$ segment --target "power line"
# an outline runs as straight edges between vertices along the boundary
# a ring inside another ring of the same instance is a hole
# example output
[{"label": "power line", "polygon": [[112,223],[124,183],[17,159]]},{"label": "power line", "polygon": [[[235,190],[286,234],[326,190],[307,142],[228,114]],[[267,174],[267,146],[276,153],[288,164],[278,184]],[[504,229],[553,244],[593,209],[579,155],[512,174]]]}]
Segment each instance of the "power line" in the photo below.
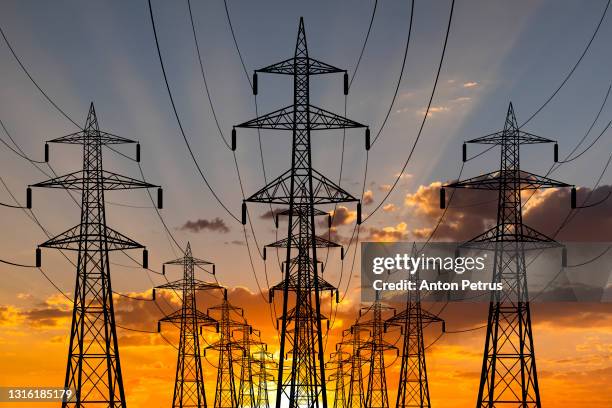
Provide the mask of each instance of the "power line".
[{"label": "power line", "polygon": [[598,120],[607,102],[610,92],[612,89],[612,84],[610,84],[605,95],[600,107],[591,124],[587,130],[585,134],[576,145],[565,158],[562,163],[566,161],[570,156],[572,156],[588,136],[594,127]]},{"label": "power line", "polygon": [[408,33],[404,50],[403,58],[401,66],[400,72],[394,92],[392,99],[381,126],[376,135],[373,139],[371,145],[375,144],[382,132],[387,122],[392,110],[397,97],[403,76],[406,63],[409,46],[411,37],[413,21],[414,11],[414,5],[415,1],[411,0],[410,12],[410,16],[408,29]]},{"label": "power line", "polygon": [[68,120],[74,124],[77,128],[81,129],[81,125],[77,123],[60,108],[49,96],[39,85],[29,72],[16,53],[8,40],[3,30],[0,25],[0,33],[9,49],[11,53],[19,65],[30,80],[46,99],[50,103]]},{"label": "power line", "polygon": [[533,119],[539,112],[545,108],[548,104],[557,94],[571,77],[581,62],[588,51],[600,28],[605,17],[610,4],[611,0],[608,0],[603,12],[594,32],[593,33],[584,50],[578,60],[566,76],[558,87],[548,99],[525,121],[518,127],[523,127]]},{"label": "power line", "polygon": [[192,160],[204,182],[215,199],[228,214],[232,218],[236,221],[240,222],[239,218],[234,215],[222,201],[212,187],[204,174],[195,156],[185,132],[177,110],[167,76],[161,52],[152,7],[151,0],[148,0],[148,7],[155,40],[156,48],[164,80],[173,111],[182,136]]},{"label": "power line", "polygon": [[447,46],[451,28],[454,8],[455,0],[452,0],[450,10],[448,22],[441,57],[438,66],[434,83],[427,107],[416,138],[413,144],[406,160],[402,168],[391,187],[382,200],[366,218],[365,216],[364,221],[367,221],[375,212],[379,210],[396,187],[404,172],[414,152],[421,135],[428,116],[435,93],[440,75],[441,69],[443,64]]}]

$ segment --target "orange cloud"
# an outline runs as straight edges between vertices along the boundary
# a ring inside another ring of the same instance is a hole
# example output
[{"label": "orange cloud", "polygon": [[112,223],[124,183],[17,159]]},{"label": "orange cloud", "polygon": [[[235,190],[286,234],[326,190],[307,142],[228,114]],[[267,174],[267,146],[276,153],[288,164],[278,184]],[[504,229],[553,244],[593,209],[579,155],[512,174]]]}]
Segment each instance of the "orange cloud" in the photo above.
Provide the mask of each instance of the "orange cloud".
[{"label": "orange cloud", "polygon": [[373,203],[374,202],[373,193],[371,190],[368,190],[364,192],[362,201],[364,205],[369,205]]}]

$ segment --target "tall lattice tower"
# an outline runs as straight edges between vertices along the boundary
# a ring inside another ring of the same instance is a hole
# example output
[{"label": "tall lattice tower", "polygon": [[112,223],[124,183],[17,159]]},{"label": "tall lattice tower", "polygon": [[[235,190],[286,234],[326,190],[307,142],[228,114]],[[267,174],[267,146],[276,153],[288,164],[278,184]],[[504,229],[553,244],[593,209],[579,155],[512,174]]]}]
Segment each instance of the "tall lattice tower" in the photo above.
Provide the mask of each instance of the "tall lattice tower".
[{"label": "tall lattice tower", "polygon": [[367,366],[367,358],[363,357],[366,350],[366,342],[363,333],[369,333],[369,329],[359,325],[357,320],[351,328],[343,331],[342,336],[342,340],[336,344],[336,351],[330,354],[329,366],[335,369],[335,372],[331,375],[329,379],[335,382],[334,408],[358,408],[365,407],[365,401],[364,370]]},{"label": "tall lattice tower", "polygon": [[386,377],[385,353],[391,350],[398,350],[395,346],[391,344],[384,339],[385,320],[383,318],[383,312],[388,311],[393,309],[382,304],[379,291],[377,291],[375,301],[371,306],[364,308],[360,311],[360,316],[371,315],[370,319],[364,321],[360,319],[355,325],[368,330],[370,337],[361,345],[361,351],[369,354],[368,364],[369,364],[367,387],[365,395],[365,407],[370,408],[388,408],[389,404]]},{"label": "tall lattice tower", "polygon": [[363,329],[357,325],[353,325],[350,330],[350,338],[351,356],[349,361],[350,367],[348,397],[346,407],[349,408],[356,408],[365,407],[365,391],[363,370],[365,366],[365,360],[362,355],[364,347],[364,342],[362,335]]},{"label": "tall lattice tower", "polygon": [[[503,284],[503,291],[492,291],[489,310],[484,355],[478,396],[477,407],[541,407],[529,303],[525,257],[525,249],[540,249],[560,247],[554,240],[525,225],[522,220],[521,191],[555,187],[571,187],[567,184],[521,170],[519,149],[522,144],[554,143],[554,141],[522,131],[517,123],[512,104],[510,104],[502,131],[468,141],[467,143],[497,145],[501,146],[501,163],[498,171],[446,185],[450,188],[467,188],[498,191],[497,225],[461,246],[468,248],[494,251],[493,282]],[[575,207],[575,188],[572,188],[572,206]],[[441,204],[444,204],[444,188],[441,192]],[[558,149],[555,143],[555,162],[558,157]]]},{"label": "tall lattice tower", "polygon": [[[421,299],[419,287],[420,281],[419,270],[409,276],[409,281],[414,283],[416,290],[407,291],[406,308],[394,316],[386,320],[386,326],[398,326],[403,334],[403,343],[401,355],[401,363],[396,406],[404,408],[412,407],[423,408],[431,408],[426,365],[423,328],[434,322],[440,322],[444,325],[443,319],[421,308]],[[412,249],[412,257],[418,257],[415,243]]]},{"label": "tall lattice tower", "polygon": [[184,257],[164,263],[164,273],[166,265],[177,265],[183,267],[183,279],[167,283],[156,287],[158,289],[172,290],[181,294],[182,305],[180,309],[161,319],[158,324],[158,332],[161,322],[171,322],[180,328],[180,334],[173,400],[173,408],[192,407],[203,408],[207,407],[200,351],[199,327],[217,325],[216,321],[197,309],[196,296],[197,291],[217,290],[224,289],[216,283],[205,282],[195,278],[195,266],[202,267],[213,263],[193,257],[190,243],[188,243],[184,252]]},{"label": "tall lattice tower", "polygon": [[347,400],[346,385],[347,372],[346,371],[346,361],[350,358],[350,354],[342,349],[342,347],[337,347],[337,351],[330,353],[330,360],[327,364],[327,367],[335,370],[327,379],[335,384],[333,406],[333,408],[344,408]]},{"label": "tall lattice tower", "polygon": [[[310,104],[310,76],[344,72],[345,94],[348,90],[348,77],[345,71],[312,58],[308,54],[303,18],[300,21],[294,57],[255,71],[252,90],[257,93],[257,72],[288,75],[293,76],[294,90],[294,100],[292,105],[243,123],[235,127],[287,130],[292,132],[292,145],[291,168],[243,202],[243,223],[246,223],[246,202],[277,204],[289,208],[281,214],[288,216],[288,232],[286,238],[268,246],[278,248],[286,248],[286,259],[283,264],[284,280],[270,289],[271,297],[276,290],[283,293],[281,323],[280,352],[277,382],[276,407],[327,407],[327,402],[323,346],[322,316],[320,302],[321,292],[337,290],[320,276],[317,255],[317,249],[339,246],[316,235],[314,216],[329,214],[314,207],[318,205],[359,201],[333,182],[312,168],[311,153],[311,130],[357,128],[363,125]],[[360,205],[358,205],[358,222],[360,222]],[[290,306],[290,292],[292,299],[293,307]],[[232,134],[235,142],[235,128]],[[369,140],[368,130],[365,137]]]},{"label": "tall lattice tower", "polygon": [[240,365],[238,392],[238,406],[255,408],[256,396],[254,386],[254,373],[253,350],[257,345],[257,341],[253,337],[253,327],[245,322],[245,323],[242,327],[235,330],[240,337],[240,341],[242,350],[242,355],[239,355],[235,362]]},{"label": "tall lattice tower", "polygon": [[245,352],[240,341],[236,340],[233,335],[234,330],[243,328],[246,323],[243,316],[243,310],[229,303],[227,296],[227,291],[225,289],[222,303],[208,308],[208,314],[215,313],[218,324],[219,340],[205,348],[205,350],[215,350],[218,354],[217,377],[214,406],[214,408],[234,408],[238,407],[238,390],[236,386],[236,381],[235,365],[244,356]]},{"label": "tall lattice tower", "polygon": [[[104,170],[102,160],[102,146],[137,142],[101,131],[99,126],[94,107],[92,102],[83,131],[47,141],[51,143],[78,144],[83,146],[83,169],[29,186],[35,187],[60,188],[81,191],[81,220],[78,225],[41,244],[37,250],[37,265],[40,265],[41,257],[40,247],[78,251],[77,272],[65,383],[65,387],[73,389],[76,393],[70,402],[63,402],[63,407],[103,406],[108,407],[126,407],[121,371],[113,305],[109,261],[109,251],[143,248],[143,246],[106,225],[104,191],[157,187],[151,184]],[[32,203],[31,189],[28,187],[28,208]],[[143,250],[143,267],[147,264],[147,251]],[[48,144],[45,149],[48,158]]]},{"label": "tall lattice tower", "polygon": [[255,407],[264,408],[268,408],[270,407],[268,383],[274,380],[274,376],[269,372],[270,368],[274,368],[276,364],[271,353],[267,351],[265,346],[259,346],[253,354],[253,372],[255,383],[256,396],[255,403]]}]

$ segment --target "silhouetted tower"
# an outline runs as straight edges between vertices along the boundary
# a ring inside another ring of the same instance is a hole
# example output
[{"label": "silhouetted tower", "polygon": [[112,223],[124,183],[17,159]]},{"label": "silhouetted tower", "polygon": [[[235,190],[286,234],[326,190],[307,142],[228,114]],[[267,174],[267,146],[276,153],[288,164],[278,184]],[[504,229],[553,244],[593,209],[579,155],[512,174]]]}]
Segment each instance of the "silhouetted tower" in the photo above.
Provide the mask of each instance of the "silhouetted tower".
[{"label": "silhouetted tower", "polygon": [[164,263],[164,273],[166,265],[178,265],[183,267],[183,279],[166,283],[155,288],[171,290],[181,294],[182,305],[180,309],[161,319],[158,324],[158,332],[161,322],[171,322],[180,328],[180,337],[178,349],[178,356],[172,407],[188,407],[206,408],[207,407],[200,352],[199,327],[217,325],[216,321],[197,309],[196,298],[196,292],[206,290],[218,290],[223,288],[217,284],[202,281],[195,278],[195,266],[204,267],[213,263],[192,257],[191,243],[188,243],[182,258]]},{"label": "silhouetted tower", "polygon": [[242,328],[235,330],[240,332],[240,340],[242,348],[242,356],[238,357],[237,362],[240,366],[238,394],[238,407],[254,407],[255,400],[255,396],[253,380],[253,372],[251,350],[252,344],[252,340],[251,336],[252,332],[252,327],[245,323]]},{"label": "silhouetted tower", "polygon": [[[409,281],[414,283],[416,290],[407,291],[406,309],[386,320],[386,325],[400,327],[403,338],[402,356],[396,405],[397,408],[417,407],[422,408],[430,408],[430,400],[426,364],[423,328],[434,322],[442,322],[444,331],[444,321],[437,316],[425,310],[421,306],[420,289],[419,291],[420,278],[418,269],[414,274],[410,274]],[[417,246],[413,244],[412,257],[417,257]]]},{"label": "silhouetted tower", "polygon": [[346,389],[346,379],[347,375],[346,370],[346,362],[350,357],[350,353],[343,351],[341,348],[330,354],[330,361],[327,363],[330,368],[335,369],[335,372],[329,376],[329,381],[333,382],[336,384],[334,392],[334,399],[333,408],[344,408],[347,400]]},{"label": "silhouetted tower", "polygon": [[344,374],[348,377],[347,385],[348,391],[346,401],[344,406],[347,408],[360,408],[365,406],[365,392],[363,370],[365,366],[365,360],[362,356],[364,345],[364,341],[362,337],[362,332],[368,331],[356,324],[349,329],[343,332],[343,337],[348,337],[348,339],[344,340],[336,346],[338,353],[346,348],[350,348],[350,352],[348,352],[348,358],[342,362],[348,369],[348,373]]},{"label": "silhouetted tower", "polygon": [[375,301],[370,307],[362,309],[363,315],[367,314],[371,314],[371,319],[366,321],[358,321],[356,325],[368,330],[370,334],[369,339],[364,342],[361,349],[369,354],[369,360],[368,385],[365,397],[365,407],[370,408],[388,408],[389,406],[387,385],[386,381],[385,352],[392,350],[398,350],[395,346],[387,342],[384,337],[385,322],[382,315],[384,311],[393,309],[383,305],[380,299],[380,291],[377,291]]},{"label": "silhouetted tower", "polygon": [[[78,251],[77,269],[65,386],[74,390],[75,394],[71,401],[62,403],[63,407],[101,406],[110,407],[126,407],[117,340],[109,263],[109,251],[143,248],[140,244],[112,229],[106,225],[104,192],[108,190],[120,190],[157,187],[151,184],[104,170],[102,160],[102,147],[115,144],[136,143],[132,140],[101,131],[92,102],[83,130],[47,142],[52,143],[77,144],[83,146],[83,169],[29,186],[64,189],[81,191],[81,222],[76,226],[41,244],[37,250],[37,266],[41,263],[40,247]],[[28,207],[31,208],[32,198],[31,191],[28,187]],[[143,267],[148,263],[146,248],[143,252]],[[49,146],[45,145],[45,155],[48,160]]]},{"label": "silhouetted tower", "polygon": [[[236,377],[234,369],[234,365],[243,357],[245,352],[242,347],[242,344],[234,339],[233,334],[234,329],[242,329],[245,324],[243,316],[243,310],[230,304],[227,298],[227,291],[225,289],[222,304],[208,308],[209,315],[213,312],[217,314],[218,328],[220,336],[219,340],[204,349],[218,351],[217,377],[214,408],[234,408],[238,407],[238,395],[235,381]],[[238,320],[232,315],[237,314]]]},{"label": "silhouetted tower", "polygon": [[[268,246],[287,250],[284,266],[284,280],[270,289],[271,297],[275,291],[283,291],[283,302],[281,321],[280,354],[277,383],[276,407],[327,407],[327,403],[320,301],[320,294],[325,291],[337,291],[333,286],[320,277],[316,249],[339,246],[316,235],[314,216],[328,214],[314,207],[318,205],[359,201],[312,167],[310,134],[312,130],[357,128],[363,125],[310,104],[309,85],[311,75],[345,73],[345,94],[348,90],[348,77],[345,71],[309,57],[304,28],[301,18],[294,57],[255,71],[252,90],[257,93],[257,72],[289,75],[293,77],[294,89],[294,100],[292,105],[243,123],[235,127],[283,130],[292,131],[292,147],[291,168],[243,202],[243,223],[246,223],[246,202],[278,204],[289,208],[280,214],[288,216],[288,237]],[[290,292],[293,293],[294,307],[289,306]],[[235,128],[232,141],[235,147]],[[369,130],[365,136],[369,142]],[[361,210],[358,204],[359,222]]]},{"label": "silhouetted tower", "polygon": [[275,362],[272,353],[268,352],[265,347],[259,346],[257,350],[253,355],[253,359],[252,364],[254,368],[254,374],[256,394],[255,406],[261,408],[269,408],[270,406],[268,391],[268,382],[274,381],[274,376],[269,372],[269,368],[275,368]]},{"label": "silhouetted tower", "polygon": [[351,336],[351,349],[350,367],[349,390],[346,408],[356,408],[365,407],[365,391],[363,370],[365,366],[365,361],[362,356],[363,344],[364,341],[361,336],[362,329],[354,324],[350,330]]},{"label": "silhouetted tower", "polygon": [[[494,251],[493,282],[503,284],[503,291],[492,291],[491,295],[484,355],[478,396],[477,407],[541,407],[531,323],[525,257],[525,249],[540,249],[560,247],[554,240],[523,224],[522,215],[521,191],[555,187],[570,187],[570,185],[521,170],[519,148],[524,144],[556,143],[552,140],[525,132],[519,129],[511,103],[502,131],[468,141],[465,143],[501,145],[501,157],[500,170],[470,179],[449,184],[449,188],[467,188],[498,191],[497,225],[466,243],[462,247]],[[572,207],[575,207],[575,188],[572,188]],[[558,148],[555,144],[555,162],[558,157]],[[441,204],[444,204],[444,189],[441,193]],[[464,161],[466,155],[464,146]]]}]

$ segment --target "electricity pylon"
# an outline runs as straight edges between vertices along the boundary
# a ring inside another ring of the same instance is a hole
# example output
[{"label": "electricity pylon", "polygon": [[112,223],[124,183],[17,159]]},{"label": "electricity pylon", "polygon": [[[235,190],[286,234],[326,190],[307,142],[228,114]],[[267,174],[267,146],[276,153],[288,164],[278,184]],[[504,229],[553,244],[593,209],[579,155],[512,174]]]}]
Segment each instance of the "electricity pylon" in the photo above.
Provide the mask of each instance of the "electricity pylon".
[{"label": "electricity pylon", "polygon": [[350,371],[346,374],[348,378],[348,393],[345,405],[346,408],[358,408],[365,407],[365,392],[363,370],[365,366],[365,360],[362,356],[362,352],[364,348],[364,341],[360,333],[367,331],[355,323],[349,330],[344,330],[343,337],[349,336],[349,339],[343,341],[337,345],[337,351],[341,351],[346,347],[350,347],[349,357],[342,362],[348,366]]},{"label": "electricity pylon", "polygon": [[[532,331],[525,259],[525,249],[540,249],[561,247],[557,242],[523,223],[521,195],[521,190],[536,190],[542,188],[571,187],[567,184],[521,170],[519,148],[524,144],[556,143],[551,140],[522,131],[517,123],[512,104],[510,103],[503,130],[492,134],[471,140],[465,143],[497,145],[501,146],[501,159],[500,170],[447,185],[450,188],[466,188],[498,191],[497,225],[461,246],[467,248],[494,251],[493,283],[502,283],[504,290],[491,292],[484,356],[477,403],[477,407],[541,407]],[[575,188],[572,188],[572,207],[575,207]],[[444,188],[441,192],[441,204],[444,204]],[[558,148],[555,144],[555,162],[558,157]]]},{"label": "electricity pylon", "polygon": [[156,289],[172,290],[181,294],[182,305],[180,309],[159,320],[158,331],[161,322],[170,322],[180,327],[180,337],[178,349],[178,356],[172,407],[181,408],[192,407],[203,408],[207,407],[200,351],[200,343],[198,327],[216,325],[216,321],[197,309],[196,298],[196,292],[206,290],[218,290],[223,288],[217,284],[202,281],[195,278],[194,270],[196,266],[212,265],[213,263],[192,257],[191,243],[187,243],[183,257],[163,264],[165,273],[165,265],[179,265],[183,267],[183,279],[167,283],[156,287]]},{"label": "electricity pylon", "polygon": [[238,390],[238,407],[244,407],[255,408],[255,398],[254,384],[252,347],[257,346],[257,341],[252,338],[253,332],[253,327],[246,323],[242,326],[234,331],[240,333],[240,341],[243,354],[236,359],[236,363],[240,365],[239,383]]},{"label": "electricity pylon", "polygon": [[[385,320],[382,318],[383,311],[388,311],[393,309],[381,303],[380,295],[380,291],[376,291],[376,297],[374,302],[370,307],[360,309],[360,318],[356,325],[369,331],[370,336],[362,345],[362,350],[369,353],[369,359],[368,385],[365,397],[365,407],[370,408],[388,408],[389,406],[386,378],[385,352],[398,349],[384,339]],[[370,314],[371,318],[365,321],[361,321],[361,317],[366,314]]]},{"label": "electricity pylon", "polygon": [[[398,326],[403,336],[402,356],[396,405],[397,408],[406,408],[410,407],[425,408],[431,408],[426,366],[425,349],[424,343],[423,328],[434,322],[442,322],[444,331],[444,321],[437,316],[421,308],[421,299],[419,287],[420,281],[419,270],[409,276],[409,281],[414,283],[416,289],[407,291],[406,308],[394,316],[386,320],[386,326]],[[412,256],[417,257],[416,244],[413,244]]]},{"label": "electricity pylon", "polygon": [[272,353],[268,352],[265,347],[259,346],[256,352],[253,353],[253,359],[252,363],[254,368],[253,374],[255,379],[256,389],[256,394],[255,407],[264,408],[269,408],[270,406],[268,391],[268,382],[273,381],[275,377],[267,371],[269,366],[275,367],[275,362]]},{"label": "electricity pylon", "polygon": [[[315,231],[315,216],[328,214],[315,208],[315,205],[354,202],[358,200],[312,167],[311,154],[311,130],[357,128],[363,125],[310,104],[310,76],[345,72],[345,94],[348,90],[348,78],[345,71],[309,57],[303,21],[301,17],[294,56],[280,62],[255,71],[252,91],[257,94],[257,72],[288,75],[293,76],[294,98],[292,105],[243,123],[235,127],[266,129],[287,130],[292,132],[292,145],[291,168],[243,202],[243,223],[246,223],[246,202],[278,204],[289,208],[281,214],[288,216],[288,237],[267,246],[286,249],[286,259],[283,264],[284,280],[270,289],[271,297],[275,291],[282,291],[283,299],[280,340],[280,353],[277,382],[276,407],[327,407],[327,403],[320,296],[323,291],[335,292],[336,288],[320,277],[316,249],[340,246],[318,236]],[[290,291],[294,298],[294,307],[289,306]],[[285,359],[289,359],[290,369],[285,366]],[[358,204],[359,220],[361,208]],[[232,135],[235,141],[235,128]],[[293,256],[293,249],[298,253]]]},{"label": "electricity pylon", "polygon": [[[216,319],[218,323],[219,340],[205,348],[205,354],[207,350],[215,350],[218,354],[217,377],[214,406],[214,408],[234,408],[238,407],[238,395],[235,380],[236,377],[234,367],[235,363],[244,356],[245,351],[242,347],[242,344],[234,339],[233,332],[236,329],[242,329],[246,323],[243,316],[243,310],[229,303],[227,296],[227,290],[225,290],[221,304],[208,308],[208,314],[214,313],[218,315]],[[236,318],[231,314],[237,314],[239,318]]]},{"label": "electricity pylon", "polygon": [[344,408],[347,400],[346,389],[346,361],[350,358],[350,354],[341,348],[330,354],[330,360],[327,364],[329,368],[335,369],[335,372],[329,376],[329,381],[334,382],[335,384],[333,408]]},{"label": "electricity pylon", "polygon": [[[143,246],[106,225],[104,192],[108,190],[120,190],[158,187],[151,184],[104,170],[102,156],[102,146],[137,143],[135,141],[111,134],[100,130],[93,103],[91,103],[84,128],[81,131],[46,142],[83,145],[83,169],[29,186],[53,188],[81,191],[81,220],[78,225],[39,245],[37,252],[37,266],[41,259],[40,247],[78,251],[77,271],[65,383],[65,388],[73,389],[75,393],[72,399],[63,403],[62,407],[82,407],[87,406],[126,407],[119,355],[112,296],[109,261],[109,251],[143,248],[143,266],[147,267],[147,253]],[[31,189],[28,187],[28,207],[31,207]],[[48,157],[48,144],[45,148]]]}]

